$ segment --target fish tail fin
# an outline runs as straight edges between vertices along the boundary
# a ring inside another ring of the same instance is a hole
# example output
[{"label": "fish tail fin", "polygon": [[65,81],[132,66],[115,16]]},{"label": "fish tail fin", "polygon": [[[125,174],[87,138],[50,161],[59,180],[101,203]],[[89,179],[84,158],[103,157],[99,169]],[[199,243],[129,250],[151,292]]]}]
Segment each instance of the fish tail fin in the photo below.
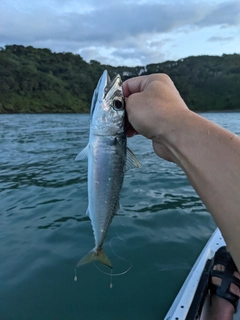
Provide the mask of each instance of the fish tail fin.
[{"label": "fish tail fin", "polygon": [[104,252],[102,248],[101,248],[96,251],[95,249],[92,250],[79,261],[76,267],[78,267],[92,262],[97,260],[104,264],[106,266],[112,269],[112,265],[109,259],[105,253]]}]

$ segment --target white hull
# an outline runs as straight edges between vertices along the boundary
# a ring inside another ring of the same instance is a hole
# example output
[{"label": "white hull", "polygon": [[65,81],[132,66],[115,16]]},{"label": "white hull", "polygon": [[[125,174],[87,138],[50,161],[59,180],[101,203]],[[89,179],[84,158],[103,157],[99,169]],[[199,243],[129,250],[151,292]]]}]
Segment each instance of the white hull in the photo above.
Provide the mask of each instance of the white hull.
[{"label": "white hull", "polygon": [[[185,320],[192,302],[204,268],[206,263],[208,259],[212,259],[219,247],[226,245],[224,240],[219,229],[216,229],[204,248],[194,265],[184,283],[173,303],[170,309],[164,319],[165,320],[173,320],[177,319],[180,320]],[[240,319],[240,309],[236,315],[235,313],[234,319]]]}]

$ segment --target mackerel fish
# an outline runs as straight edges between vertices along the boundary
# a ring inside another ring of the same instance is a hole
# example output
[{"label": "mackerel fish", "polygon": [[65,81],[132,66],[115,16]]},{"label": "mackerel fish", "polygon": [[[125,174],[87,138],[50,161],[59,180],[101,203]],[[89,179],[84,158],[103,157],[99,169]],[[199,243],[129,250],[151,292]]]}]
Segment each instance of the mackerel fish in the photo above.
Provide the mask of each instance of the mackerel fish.
[{"label": "mackerel fish", "polygon": [[112,264],[102,248],[108,229],[114,216],[119,208],[119,197],[123,182],[124,174],[126,169],[136,167],[140,167],[140,164],[133,153],[127,147],[127,142],[125,126],[126,121],[125,101],[122,86],[122,81],[119,74],[111,81],[107,71],[105,70],[99,80],[92,99],[90,114],[90,128],[89,143],[79,154],[75,160],[80,160],[88,158],[88,208],[86,214],[90,216],[95,242],[95,247],[79,261],[76,267],[98,260],[108,267],[112,269]]}]

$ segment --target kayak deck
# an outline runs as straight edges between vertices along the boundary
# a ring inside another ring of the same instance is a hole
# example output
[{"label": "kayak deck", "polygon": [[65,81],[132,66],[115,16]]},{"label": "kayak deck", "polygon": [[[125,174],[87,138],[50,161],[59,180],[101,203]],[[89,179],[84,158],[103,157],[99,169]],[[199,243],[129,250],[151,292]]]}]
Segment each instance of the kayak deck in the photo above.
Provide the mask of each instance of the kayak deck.
[{"label": "kayak deck", "polygon": [[[206,296],[208,279],[209,273],[212,267],[213,259],[216,251],[221,247],[226,245],[224,240],[219,229],[216,229],[204,248],[201,253],[190,272],[172,305],[164,319],[165,320],[193,320],[194,315],[196,316],[197,309],[202,307],[202,305]],[[238,311],[234,316],[234,319],[239,319],[240,311],[240,307]]]}]

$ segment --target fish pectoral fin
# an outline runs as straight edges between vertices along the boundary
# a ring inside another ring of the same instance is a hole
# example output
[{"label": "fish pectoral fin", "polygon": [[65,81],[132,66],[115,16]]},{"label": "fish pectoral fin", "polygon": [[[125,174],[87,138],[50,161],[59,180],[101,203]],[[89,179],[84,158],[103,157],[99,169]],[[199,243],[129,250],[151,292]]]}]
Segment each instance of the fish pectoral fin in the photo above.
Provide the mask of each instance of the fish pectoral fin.
[{"label": "fish pectoral fin", "polygon": [[103,249],[98,249],[100,250],[96,251],[93,249],[79,261],[76,267],[76,268],[83,265],[90,263],[97,260],[104,264],[106,266],[112,269],[112,265],[109,259],[105,253],[104,253]]},{"label": "fish pectoral fin", "polygon": [[140,168],[141,166],[140,162],[138,160],[132,151],[128,148],[127,149],[127,153],[126,166],[126,170],[133,168]]},{"label": "fish pectoral fin", "polygon": [[76,160],[83,160],[88,158],[89,143],[77,156],[75,159]]},{"label": "fish pectoral fin", "polygon": [[126,157],[126,155],[122,145],[120,143],[118,139],[119,138],[115,138],[115,142],[116,150],[117,154],[125,161]]},{"label": "fish pectoral fin", "polygon": [[90,216],[90,214],[89,207],[88,207],[85,214],[88,216]]}]

